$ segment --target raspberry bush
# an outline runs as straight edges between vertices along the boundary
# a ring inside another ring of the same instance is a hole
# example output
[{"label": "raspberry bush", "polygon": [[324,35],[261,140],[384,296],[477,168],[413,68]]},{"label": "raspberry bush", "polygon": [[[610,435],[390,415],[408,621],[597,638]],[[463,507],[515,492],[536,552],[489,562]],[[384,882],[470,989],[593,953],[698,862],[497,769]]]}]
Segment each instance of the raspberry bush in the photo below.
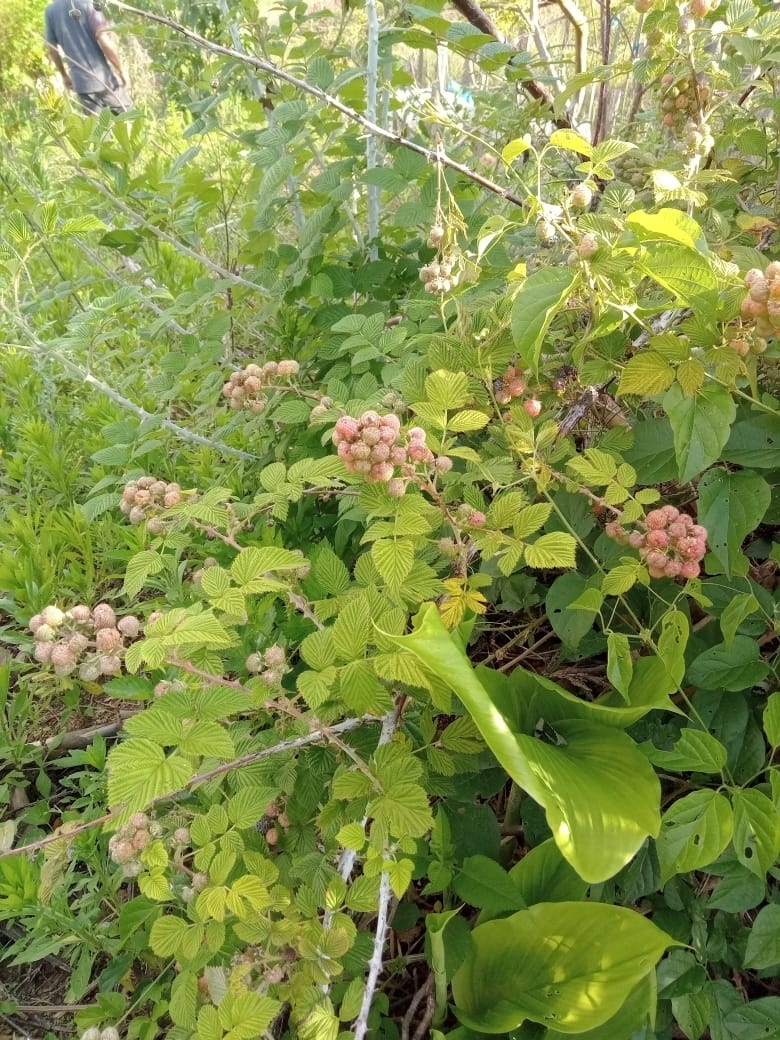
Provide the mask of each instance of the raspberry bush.
[{"label": "raspberry bush", "polygon": [[[11,971],[0,1011],[19,1034],[193,1040],[483,1037],[735,1040],[779,1034],[776,960],[780,699],[777,689],[777,476],[780,253],[773,202],[778,176],[774,57],[780,22],[769,4],[638,3],[607,13],[541,7],[532,34],[511,5],[349,5],[350,11],[290,0],[268,17],[230,4],[137,12],[114,0],[110,17],[150,51],[158,81],[149,111],[82,119],[68,98],[42,90],[38,111],[8,98],[0,238],[0,323],[5,394],[0,404],[0,610],[0,744],[8,762],[0,779],[0,932]],[[66,962],[58,995],[27,993],[41,964]]]}]

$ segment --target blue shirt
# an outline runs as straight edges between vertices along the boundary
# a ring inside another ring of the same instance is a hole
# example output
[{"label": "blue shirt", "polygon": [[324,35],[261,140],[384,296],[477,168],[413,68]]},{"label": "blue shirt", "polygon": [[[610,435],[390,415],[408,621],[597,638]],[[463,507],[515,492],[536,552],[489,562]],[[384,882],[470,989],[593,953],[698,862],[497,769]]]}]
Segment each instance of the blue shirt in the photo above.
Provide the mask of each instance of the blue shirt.
[{"label": "blue shirt", "polygon": [[[102,12],[96,11],[91,0],[53,0],[45,10],[45,38],[47,43],[60,47],[65,57],[75,92],[81,94],[97,93],[116,89],[120,86],[119,81],[109,65],[97,40],[97,32],[108,29],[108,24]],[[70,10],[79,11],[79,18],[71,17]]]}]

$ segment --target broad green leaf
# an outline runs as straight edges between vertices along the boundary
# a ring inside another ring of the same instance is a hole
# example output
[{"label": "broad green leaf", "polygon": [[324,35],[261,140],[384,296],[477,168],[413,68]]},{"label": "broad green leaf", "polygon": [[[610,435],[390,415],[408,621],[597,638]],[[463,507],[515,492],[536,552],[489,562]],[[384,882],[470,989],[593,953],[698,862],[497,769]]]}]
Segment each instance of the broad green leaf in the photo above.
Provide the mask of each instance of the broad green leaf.
[{"label": "broad green leaf", "polygon": [[545,334],[558,310],[567,299],[574,281],[574,272],[565,268],[545,267],[533,274],[524,282],[513,301],[511,325],[513,340],[525,366],[537,374],[540,354]]},{"label": "broad green leaf", "polygon": [[736,855],[741,864],[758,877],[763,878],[773,865],[780,854],[780,815],[771,799],[753,787],[734,791],[732,797],[734,816],[734,826],[733,843]]},{"label": "broad green leaf", "polygon": [[768,741],[773,748],[780,747],[780,692],[775,691],[769,695],[763,714],[763,727]]},{"label": "broad green leaf", "polygon": [[768,663],[762,659],[761,650],[756,641],[748,636],[739,635],[735,637],[731,644],[721,643],[699,654],[689,665],[686,675],[688,682],[700,688],[711,690],[724,690],[732,692],[749,689],[764,679],[770,670]]},{"label": "broad green leaf", "polygon": [[667,390],[674,381],[674,372],[667,359],[657,352],[650,350],[646,350],[636,354],[630,358],[622,372],[618,389],[620,395],[637,394],[643,397],[651,397]]},{"label": "broad green leaf", "polygon": [[737,594],[725,608],[720,616],[720,626],[724,639],[724,643],[727,647],[732,644],[738,629],[745,620],[760,609],[758,601],[751,591],[750,593]]},{"label": "broad green leaf", "polygon": [[676,801],[664,815],[660,833],[656,840],[656,845],[663,883],[676,874],[688,872],[706,867],[718,857],[730,840],[733,832],[733,816],[731,806],[723,795],[711,790],[699,790]]},{"label": "broad green leaf", "polygon": [[682,362],[677,368],[676,373],[676,379],[686,396],[690,396],[698,392],[704,384],[706,377],[706,367],[697,359],[693,358]]},{"label": "broad green leaf", "polygon": [[548,839],[528,851],[519,862],[509,872],[510,880],[516,885],[525,906],[531,906],[541,902],[561,902],[582,900],[587,890],[587,884],[574,870],[564,858],[553,840]]},{"label": "broad green leaf", "polygon": [[648,920],[627,908],[587,902],[541,903],[501,920],[479,925],[472,932],[473,946],[453,980],[453,993],[459,1018],[470,1027],[487,1033],[506,1033],[530,1019],[563,1033],[575,1033],[598,1027],[613,1017],[638,983],[650,973],[666,948],[677,943]]},{"label": "broad green leaf", "polygon": [[707,989],[683,995],[671,999],[672,1012],[678,1025],[688,1040],[700,1040],[711,1021],[712,1015],[712,997]]},{"label": "broad green leaf", "polygon": [[591,587],[590,581],[576,573],[568,573],[558,576],[548,590],[545,602],[545,607],[548,619],[558,637],[566,646],[575,648],[592,628],[600,603],[591,609],[571,609],[573,603],[588,593],[598,591]]},{"label": "broad green leaf", "polygon": [[780,996],[768,996],[739,1005],[727,1013],[724,1020],[728,1040],[771,1040],[780,1035]]},{"label": "broad green leaf", "polygon": [[144,550],[132,556],[127,565],[122,593],[131,598],[137,596],[149,576],[160,572],[164,566],[164,560],[158,553],[152,550]]},{"label": "broad green leaf", "polygon": [[518,910],[524,908],[526,904],[517,885],[513,883],[506,871],[499,864],[485,856],[466,857],[460,870],[456,873],[453,883],[453,889],[458,896],[470,905],[487,911],[492,914]]},{"label": "broad green leaf", "polygon": [[371,551],[371,557],[380,574],[389,587],[396,588],[400,587],[411,570],[414,559],[414,544],[410,539],[404,538],[393,539],[383,538],[374,542]]},{"label": "broad green leaf", "polygon": [[690,250],[681,250],[677,244],[664,244],[654,248],[649,246],[650,254],[646,260],[637,265],[639,270],[670,292],[677,302],[687,305],[695,301],[714,302],[717,286],[717,280],[711,264],[698,252]]},{"label": "broad green leaf", "polygon": [[268,997],[262,997],[255,993],[247,992],[232,993],[228,992],[220,1003],[218,1011],[221,1025],[227,1031],[225,1040],[251,1040],[261,1035],[274,1019],[282,1007],[278,1001]]},{"label": "broad green leaf", "polygon": [[683,730],[673,750],[665,751],[650,747],[643,749],[652,763],[666,770],[686,772],[721,773],[727,762],[727,750],[721,742],[705,730],[688,728]]},{"label": "broad green leaf", "polygon": [[507,143],[502,150],[501,155],[502,161],[507,164],[511,164],[514,160],[527,151],[530,146],[530,142],[522,138],[516,138]]},{"label": "broad green leaf", "polygon": [[558,129],[551,134],[550,139],[550,144],[556,147],[567,150],[574,151],[586,157],[591,157],[593,153],[593,147],[584,137],[574,130],[568,129]]},{"label": "broad green leaf", "polygon": [[714,469],[703,475],[699,485],[698,520],[708,530],[708,547],[726,574],[743,573],[741,548],[746,536],[758,526],[769,506],[771,498],[771,487],[760,475],[746,471],[732,472],[721,469]]},{"label": "broad green leaf", "polygon": [[718,385],[705,386],[700,392],[692,397],[686,397],[679,385],[674,383],[666,393],[663,400],[663,406],[672,426],[679,479],[686,482],[719,460],[723,448],[728,438],[731,424],[736,414],[736,408],[732,396],[725,388]]},{"label": "broad green leaf", "polygon": [[607,639],[607,677],[614,688],[627,700],[630,686],[633,675],[633,662],[628,638],[624,633],[609,632]]},{"label": "broad green leaf", "polygon": [[749,932],[743,964],[744,968],[766,969],[780,964],[780,905],[771,904],[762,908],[754,920]]},{"label": "broad green leaf", "polygon": [[723,459],[741,466],[772,469],[777,467],[777,453],[780,448],[780,414],[774,413],[754,415],[747,419],[736,422],[732,427],[730,436],[723,452]]},{"label": "broad green leaf", "polygon": [[[635,987],[620,1007],[616,1014],[601,1025],[583,1032],[569,1033],[565,1034],[569,1040],[614,1040],[625,1037],[644,1037],[643,1029],[652,1029],[657,1009],[657,989],[655,973],[651,971],[646,974]],[[551,1027],[545,1031],[540,1040],[561,1040],[561,1031]],[[522,1040],[522,1034],[517,1034],[518,1040]]]},{"label": "broad green leaf", "polygon": [[703,231],[697,222],[680,210],[663,208],[656,213],[651,213],[641,210],[635,211],[628,216],[626,222],[640,241],[662,240],[676,242],[694,251],[706,254],[709,250]]},{"label": "broad green leaf", "polygon": [[450,372],[442,369],[434,372],[426,378],[425,385],[426,401],[442,411],[462,408],[468,399],[468,378],[464,372]]},{"label": "broad green leaf", "polygon": [[155,919],[150,932],[149,944],[153,952],[161,957],[177,957],[184,937],[190,926],[184,919],[173,915],[166,915]]},{"label": "broad green leaf", "polygon": [[192,776],[192,768],[186,759],[175,754],[166,757],[162,748],[148,739],[132,738],[115,747],[109,755],[107,763],[109,804],[112,809],[122,807],[122,819],[149,806],[154,799],[180,790]]},{"label": "broad green leaf", "polygon": [[425,789],[413,781],[396,781],[390,785],[384,793],[370,801],[366,810],[366,815],[373,818],[373,828],[384,834],[395,838],[412,837],[421,837],[434,823]]},{"label": "broad green leaf", "polygon": [[544,807],[557,845],[581,877],[592,882],[604,880],[616,873],[636,852],[647,836],[658,833],[660,787],[655,772],[630,738],[606,725],[581,720],[553,722],[564,744],[555,746],[515,731],[493,701],[464,654],[451,640],[435,609],[428,609],[420,627],[409,636],[397,638],[398,645],[413,651],[457,693],[491,749],[508,773]]}]

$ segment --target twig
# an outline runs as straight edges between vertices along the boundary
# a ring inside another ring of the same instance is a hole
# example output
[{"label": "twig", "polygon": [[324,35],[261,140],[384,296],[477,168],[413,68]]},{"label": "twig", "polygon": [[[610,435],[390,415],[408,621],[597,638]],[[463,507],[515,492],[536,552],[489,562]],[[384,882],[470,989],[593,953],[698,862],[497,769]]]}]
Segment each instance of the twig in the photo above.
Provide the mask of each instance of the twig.
[{"label": "twig", "polygon": [[[221,45],[207,39],[171,18],[143,10],[119,0],[113,0],[114,7],[167,27],[202,48],[250,65],[256,69],[285,82],[297,89],[314,97],[340,112],[369,133],[421,155],[433,164],[438,162],[471,180],[485,189],[519,207],[525,207],[525,200],[521,197],[465,165],[450,158],[440,150],[432,150],[372,122],[334,96],[272,63],[256,56],[243,54],[232,48]],[[263,288],[252,283],[246,283],[259,290]]]},{"label": "twig", "polygon": [[[273,747],[250,753],[193,776],[178,790],[161,795],[151,801],[150,806],[175,799],[185,792],[226,773],[255,763],[273,755],[297,750],[308,745],[329,739],[328,734],[349,732],[363,725],[380,721],[373,716],[365,716],[358,718],[348,719],[327,728],[319,729],[300,737],[281,742]],[[37,851],[57,841],[70,841],[78,834],[97,827],[113,819],[123,811],[124,806],[120,805],[97,819],[74,827],[65,834],[58,834],[0,853],[0,860]]]},{"label": "twig", "polygon": [[383,965],[383,956],[388,924],[388,913],[392,892],[388,873],[383,871],[380,877],[378,914],[372,955],[370,960],[366,986],[359,1014],[354,1023],[353,1032],[355,1040],[364,1040],[368,1029],[368,1019],[378,981]]},{"label": "twig", "polygon": [[[377,123],[378,51],[379,47],[379,21],[376,0],[366,0],[367,34],[366,99],[366,118],[373,123]],[[367,191],[369,258],[372,262],[378,259],[378,247],[381,194],[379,185],[369,183]],[[366,140],[366,168],[368,172],[378,166],[377,136],[370,134]]]},{"label": "twig", "polygon": [[[428,997],[432,997],[433,985],[433,976],[429,973],[423,984],[413,996],[409,1006],[403,1017],[401,1024],[401,1040],[410,1040],[410,1032],[412,1023],[417,1010],[421,1002]],[[426,1026],[430,1025],[430,1021],[427,1021]],[[424,1014],[423,1020],[424,1022],[426,1017]]]}]

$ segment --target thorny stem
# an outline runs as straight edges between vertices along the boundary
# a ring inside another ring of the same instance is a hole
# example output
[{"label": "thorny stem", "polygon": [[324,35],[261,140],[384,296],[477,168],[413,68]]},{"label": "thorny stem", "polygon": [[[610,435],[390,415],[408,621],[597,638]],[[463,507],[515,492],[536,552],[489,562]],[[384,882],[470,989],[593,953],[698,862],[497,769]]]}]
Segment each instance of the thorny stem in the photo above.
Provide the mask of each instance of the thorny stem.
[{"label": "thorny stem", "polygon": [[[193,776],[179,790],[170,792],[153,799],[150,806],[178,798],[181,794],[209,781],[232,771],[255,763],[273,755],[293,751],[329,739],[329,735],[346,733],[365,725],[379,721],[376,717],[368,715],[362,717],[345,720],[330,727],[317,729],[305,735],[278,743],[272,747],[253,752],[217,766],[210,770]],[[108,813],[96,819],[75,827],[66,834],[58,834],[0,853],[0,860],[34,852],[50,845],[57,841],[70,841],[78,834],[98,827],[118,817],[124,811],[121,804]]]},{"label": "thorny stem", "polygon": [[392,894],[388,872],[383,872],[380,876],[378,913],[372,954],[361,1008],[358,1016],[354,1023],[353,1032],[355,1040],[364,1040],[368,1029],[368,1019],[374,995],[383,964],[383,955],[387,929],[389,906]]}]

